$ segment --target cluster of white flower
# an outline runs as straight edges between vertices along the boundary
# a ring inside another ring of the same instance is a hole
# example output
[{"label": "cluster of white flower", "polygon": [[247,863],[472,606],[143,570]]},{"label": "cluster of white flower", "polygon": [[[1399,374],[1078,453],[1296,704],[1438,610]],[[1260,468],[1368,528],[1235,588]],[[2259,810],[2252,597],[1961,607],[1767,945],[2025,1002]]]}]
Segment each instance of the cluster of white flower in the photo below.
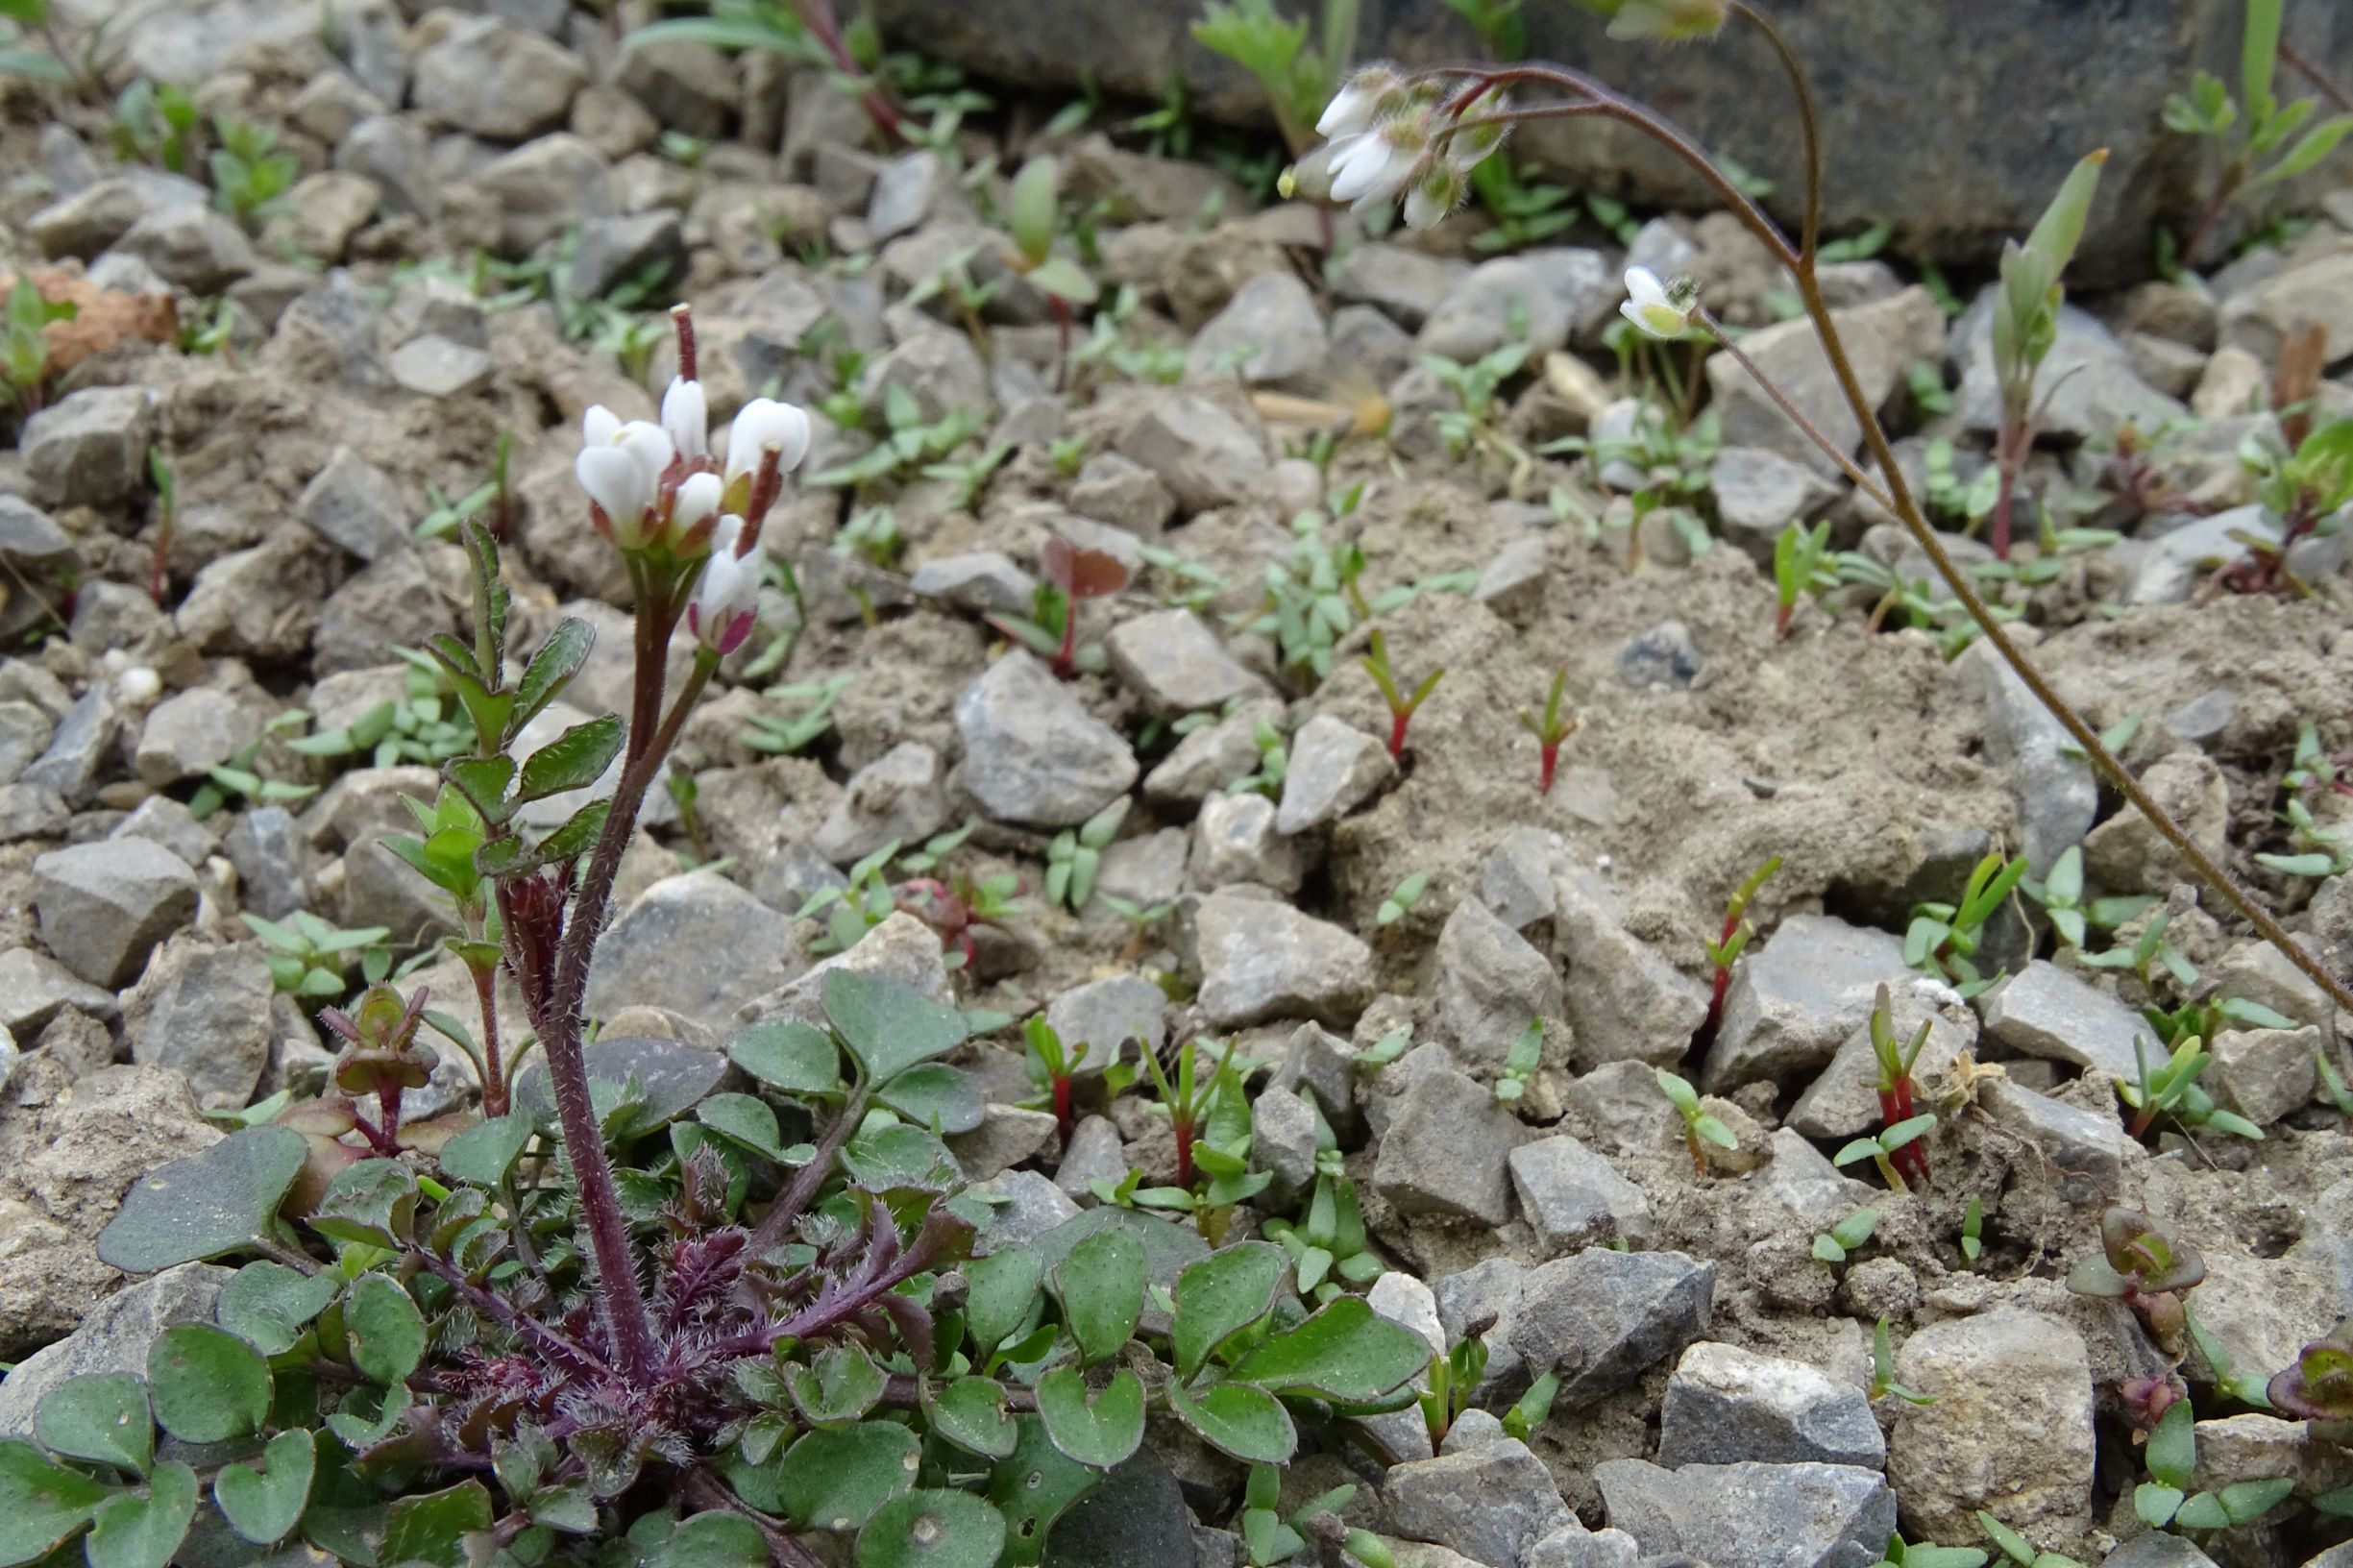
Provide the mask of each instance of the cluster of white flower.
[{"label": "cluster of white flower", "polygon": [[1290,175],[1291,188],[1311,199],[1348,204],[1363,214],[1396,204],[1402,195],[1408,227],[1431,229],[1458,207],[1468,193],[1470,172],[1504,142],[1508,103],[1499,89],[1453,95],[1438,81],[1410,82],[1386,65],[1372,65],[1354,74],[1323,112],[1316,129],[1327,140],[1301,159]]},{"label": "cluster of white flower", "polygon": [[706,393],[695,371],[692,324],[681,306],[677,314],[681,368],[662,399],[659,423],[624,420],[601,404],[587,409],[575,474],[591,499],[594,525],[626,553],[657,559],[681,572],[700,561],[700,572],[683,611],[690,630],[707,649],[723,655],[739,646],[751,630],[764,563],[759,545],[760,525],[781,492],[783,478],[805,458],[812,435],[808,417],[794,405],[764,398],[746,403],[731,423],[723,462],[710,453]]}]

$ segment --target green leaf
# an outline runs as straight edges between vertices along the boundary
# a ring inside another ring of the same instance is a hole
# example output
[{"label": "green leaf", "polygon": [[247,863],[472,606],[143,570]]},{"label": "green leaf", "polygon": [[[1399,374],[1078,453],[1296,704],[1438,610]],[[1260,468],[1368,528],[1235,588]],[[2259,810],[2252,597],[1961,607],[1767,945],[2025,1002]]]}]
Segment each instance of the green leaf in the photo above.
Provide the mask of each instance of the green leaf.
[{"label": "green leaf", "polygon": [[707,1510],[683,1519],[659,1550],[651,1555],[651,1568],[766,1568],[771,1559],[766,1540],[758,1526],[745,1515],[728,1510]]},{"label": "green leaf", "polygon": [[1056,1520],[1098,1484],[1102,1474],[1071,1460],[1053,1445],[1041,1419],[1031,1414],[1019,1418],[1020,1439],[1012,1458],[997,1465],[992,1473],[987,1494],[1006,1519],[1008,1533],[1003,1562],[1022,1568],[1039,1563],[1050,1530]]},{"label": "green leaf", "polygon": [[97,1254],[107,1264],[130,1273],[151,1272],[184,1262],[216,1258],[249,1246],[266,1233],[276,1210],[305,1163],[308,1145],[301,1134],[274,1124],[239,1130],[204,1152],[166,1164],[132,1186],[118,1213],[98,1236]]},{"label": "green leaf", "polygon": [[403,1163],[385,1158],[361,1161],[334,1174],[308,1223],[313,1230],[331,1238],[398,1251],[412,1236],[418,1192],[413,1176]]},{"label": "green leaf", "polygon": [[1376,1314],[1362,1298],[1343,1295],[1329,1303],[1296,1328],[1262,1342],[1234,1364],[1229,1381],[1254,1384],[1275,1393],[1311,1393],[1348,1403],[1369,1403],[1404,1385],[1429,1363],[1430,1346],[1418,1334]]},{"label": "green leaf", "polygon": [[490,1529],[493,1520],[491,1495],[479,1481],[469,1480],[438,1492],[402,1498],[387,1508],[382,1544],[377,1559],[385,1565],[423,1562],[453,1568],[465,1560],[464,1536]]},{"label": "green leaf", "polygon": [[2231,1523],[2235,1525],[2250,1523],[2286,1499],[2295,1489],[2294,1478],[2273,1478],[2234,1483],[2223,1487],[2217,1495]]},{"label": "green leaf", "polygon": [[571,860],[588,851],[599,838],[611,808],[610,799],[596,799],[585,804],[538,845],[538,855],[548,862],[560,863]]},{"label": "green leaf", "polygon": [[1022,1325],[1037,1297],[1043,1271],[1043,1259],[1027,1247],[1003,1248],[962,1265],[968,1288],[965,1313],[968,1334],[982,1356],[993,1351]]},{"label": "green leaf", "polygon": [[1028,273],[1027,281],[1040,291],[1081,306],[1092,305],[1100,299],[1100,285],[1078,262],[1066,257],[1053,256],[1046,258]]},{"label": "green leaf", "polygon": [[2310,129],[2280,160],[2250,182],[2250,189],[2295,178],[2313,169],[2329,156],[2353,131],[2353,115],[2339,114]]},{"label": "green leaf", "polygon": [[851,1344],[820,1349],[807,1366],[794,1365],[786,1368],[786,1383],[796,1408],[815,1426],[836,1426],[857,1421],[876,1403],[885,1388],[885,1376],[864,1350]]},{"label": "green leaf", "polygon": [[1830,1236],[1845,1248],[1851,1249],[1864,1245],[1874,1234],[1879,1215],[1877,1210],[1865,1208],[1857,1211],[1831,1228]]},{"label": "green leaf", "polygon": [[1827,1233],[1814,1236],[1811,1247],[1811,1255],[1815,1260],[1830,1264],[1837,1264],[1848,1261],[1848,1249]]},{"label": "green leaf", "polygon": [[2172,1520],[2182,1529],[2193,1531],[2210,1531],[2227,1528],[2231,1522],[2228,1512],[2218,1498],[2213,1493],[2199,1493],[2182,1502]]},{"label": "green leaf", "polygon": [[773,1161],[781,1161],[785,1153],[775,1111],[765,1102],[749,1094],[724,1093],[711,1096],[696,1108],[696,1116],[700,1123]]},{"label": "green leaf", "polygon": [[2106,154],[2103,150],[2087,156],[2074,166],[2030,233],[2026,248],[2043,261],[2053,283],[2071,261],[2084,231]]},{"label": "green leaf", "polygon": [[2244,107],[2252,121],[2260,121],[2266,114],[2272,100],[2272,86],[2279,51],[2284,0],[2248,0],[2243,36],[2242,85]]},{"label": "green leaf", "polygon": [[534,1133],[530,1117],[511,1114],[484,1120],[462,1131],[441,1148],[438,1158],[442,1172],[452,1180],[491,1188],[502,1182]]},{"label": "green leaf", "polygon": [[559,624],[526,668],[518,685],[513,723],[518,727],[527,723],[557,697],[585,662],[595,643],[595,628],[580,618],[567,618]]},{"label": "green leaf", "polygon": [[2136,1516],[2152,1530],[2162,1530],[2173,1521],[2185,1499],[2185,1493],[2176,1487],[2157,1482],[2147,1482],[2135,1487],[2134,1507]]},{"label": "green leaf", "polygon": [[269,1411],[272,1384],[269,1369],[260,1356],[244,1341],[213,1326],[190,1323],[168,1328],[150,1347],[146,1371],[156,1419],[164,1431],[187,1443],[224,1442],[258,1430]]},{"label": "green leaf", "polygon": [[908,1428],[890,1422],[867,1422],[843,1429],[812,1431],[799,1437],[778,1461],[775,1480],[777,1495],[786,1517],[804,1528],[845,1532],[862,1526],[878,1507],[912,1487],[919,1465],[919,1441]]},{"label": "green leaf", "polygon": [[1037,156],[1025,162],[1013,184],[1007,213],[1012,236],[1025,257],[1033,264],[1042,261],[1050,251],[1055,233],[1058,203],[1057,194],[1059,172],[1057,160],[1049,156]]},{"label": "green leaf", "polygon": [[1143,1387],[1136,1373],[1123,1369],[1116,1372],[1100,1391],[1091,1391],[1083,1373],[1066,1366],[1048,1371],[1037,1384],[1038,1409],[1056,1447],[1076,1461],[1106,1471],[1128,1458],[1140,1444],[1144,1427]]},{"label": "green leaf", "polygon": [[1174,1294],[1175,1308],[1171,1343],[1179,1379],[1190,1380],[1220,1345],[1271,1311],[1286,1267],[1286,1256],[1280,1247],[1262,1241],[1246,1241],[1221,1250],[1188,1266],[1179,1276]]},{"label": "green leaf", "polygon": [[184,1540],[194,1516],[199,1488],[195,1472],[184,1462],[171,1461],[157,1466],[144,1493],[118,1493],[97,1508],[85,1548],[88,1568],[167,1568]]},{"label": "green leaf", "polygon": [[1006,1521],[994,1507],[970,1493],[943,1489],[907,1492],[883,1507],[861,1531],[854,1554],[855,1568],[995,1568],[1006,1535]]},{"label": "green leaf", "polygon": [[2187,1399],[2169,1406],[2147,1441],[2145,1461],[2151,1476],[2164,1484],[2187,1490],[2195,1467],[2194,1415]]},{"label": "green leaf", "polygon": [[754,1024],[739,1033],[727,1046],[728,1059],[756,1078],[789,1094],[834,1094],[842,1092],[839,1050],[830,1035],[797,1020],[773,1019]]},{"label": "green leaf", "polygon": [[1213,1384],[1197,1398],[1173,1382],[1166,1389],[1170,1409],[1186,1427],[1232,1458],[1248,1463],[1287,1464],[1294,1455],[1297,1437],[1295,1426],[1281,1403],[1264,1389],[1235,1384]]},{"label": "green leaf", "polygon": [[227,1521],[239,1535],[257,1545],[270,1545],[292,1531],[307,1505],[316,1467],[316,1453],[311,1433],[294,1430],[278,1433],[265,1448],[258,1470],[244,1464],[225,1465],[214,1481],[214,1500]]},{"label": "green leaf", "polygon": [[886,1083],[910,1066],[944,1054],[968,1039],[968,1027],[960,1010],[930,1000],[906,983],[885,976],[836,968],[825,974],[822,999],[827,1017],[873,1083]]},{"label": "green leaf", "polygon": [[344,1303],[344,1326],[352,1364],[373,1382],[383,1384],[402,1384],[421,1361],[428,1338],[423,1315],[406,1290],[388,1275],[369,1273],[353,1282]]},{"label": "green leaf", "polygon": [[980,1126],[985,1116],[981,1093],[966,1073],[943,1063],[926,1063],[903,1071],[884,1085],[877,1094],[881,1102],[925,1127],[936,1123],[940,1131],[949,1134],[967,1133]]},{"label": "green leaf", "polygon": [[510,813],[507,795],[516,775],[516,766],[512,759],[504,756],[453,760],[448,767],[449,778],[488,821],[504,821]]},{"label": "green leaf", "polygon": [[1106,1229],[1078,1243],[1054,1272],[1056,1292],[1062,1304],[1065,1322],[1087,1365],[1115,1355],[1133,1335],[1140,1316],[1147,1266],[1142,1242],[1126,1231]]},{"label": "green leaf", "polygon": [[35,1412],[34,1433],[54,1455],[97,1462],[144,1476],[153,1458],[153,1420],[144,1381],[133,1373],[74,1377],[42,1398]]},{"label": "green leaf", "polygon": [[307,1275],[275,1262],[259,1261],[245,1264],[224,1286],[215,1309],[215,1321],[266,1357],[285,1354],[293,1347],[305,1327],[330,1306],[340,1292],[341,1283],[331,1274]]},{"label": "green leaf", "polygon": [[531,754],[523,764],[516,797],[518,805],[593,785],[620,752],[625,739],[625,724],[616,715],[606,715],[566,728],[554,741]]},{"label": "green leaf", "polygon": [[994,1378],[968,1376],[936,1386],[926,1384],[923,1392],[923,1408],[935,1435],[965,1451],[993,1459],[1005,1459],[1013,1454],[1018,1438],[1018,1428],[1008,1412],[1004,1388]]},{"label": "green leaf", "polygon": [[24,1439],[0,1439],[0,1568],[34,1562],[78,1531],[109,1495],[109,1489],[90,1478],[53,1461]]}]

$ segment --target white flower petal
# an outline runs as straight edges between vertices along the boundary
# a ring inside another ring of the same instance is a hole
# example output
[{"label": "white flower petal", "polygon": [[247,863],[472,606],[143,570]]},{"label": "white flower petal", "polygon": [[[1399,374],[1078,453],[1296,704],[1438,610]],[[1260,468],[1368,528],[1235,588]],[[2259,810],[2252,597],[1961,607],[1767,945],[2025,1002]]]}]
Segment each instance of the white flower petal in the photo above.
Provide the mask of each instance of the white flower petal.
[{"label": "white flower petal", "polygon": [[672,439],[661,427],[645,421],[631,421],[623,427],[614,443],[619,450],[628,454],[645,475],[650,488],[657,482],[675,455]]},{"label": "white flower petal", "polygon": [[1377,99],[1376,93],[1363,87],[1352,85],[1343,87],[1328,105],[1316,125],[1318,135],[1328,137],[1356,134],[1370,127]]},{"label": "white flower petal", "polygon": [[1625,284],[1630,300],[1637,306],[1666,304],[1668,300],[1666,288],[1656,274],[1647,267],[1635,266],[1629,268],[1625,275]]},{"label": "white flower petal", "polygon": [[706,471],[691,475],[678,485],[672,511],[673,527],[681,532],[699,524],[718,510],[723,497],[723,482],[718,475]]},{"label": "white flower petal", "polygon": [[638,526],[654,500],[654,485],[636,457],[625,448],[608,445],[586,448],[576,458],[576,474],[582,487],[623,535],[628,535]]},{"label": "white flower petal", "polygon": [[664,396],[661,411],[661,423],[678,454],[692,459],[706,455],[708,451],[707,404],[701,382],[680,377],[674,379]]},{"label": "white flower petal", "polygon": [[622,423],[618,415],[602,404],[595,404],[586,409],[583,420],[583,444],[587,446],[601,446],[612,444],[620,434]]},{"label": "white flower petal", "polygon": [[795,405],[768,399],[754,399],[739,411],[730,429],[726,468],[730,479],[757,470],[765,453],[775,452],[780,471],[793,471],[806,455],[813,432],[807,415]]}]

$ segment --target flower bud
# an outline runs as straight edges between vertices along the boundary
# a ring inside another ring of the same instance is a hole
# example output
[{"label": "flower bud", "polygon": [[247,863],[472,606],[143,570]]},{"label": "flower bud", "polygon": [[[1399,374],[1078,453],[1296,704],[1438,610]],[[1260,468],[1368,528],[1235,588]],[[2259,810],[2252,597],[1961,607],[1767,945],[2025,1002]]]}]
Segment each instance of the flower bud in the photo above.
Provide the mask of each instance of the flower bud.
[{"label": "flower bud", "polygon": [[1372,65],[1360,70],[1348,80],[1327,107],[1316,125],[1317,134],[1329,139],[1357,135],[1372,128],[1382,108],[1384,99],[1401,84],[1398,75],[1385,65]]},{"label": "flower bud", "polygon": [[719,519],[710,554],[686,607],[687,625],[704,648],[722,656],[733,651],[748,635],[756,620],[757,598],[764,572],[764,554],[755,541],[744,554],[736,553],[744,533],[744,520],[729,513]]},{"label": "flower bud", "polygon": [[699,380],[676,376],[666,390],[661,408],[661,426],[669,436],[677,455],[691,462],[708,454],[707,407],[704,390]]},{"label": "flower bud", "polygon": [[1423,230],[1434,228],[1459,206],[1467,193],[1467,183],[1464,173],[1447,162],[1441,162],[1427,171],[1407,194],[1404,206],[1404,219],[1409,229]]},{"label": "flower bud", "polygon": [[1678,279],[1671,284],[1663,283],[1653,270],[1638,266],[1628,269],[1625,279],[1629,299],[1620,306],[1621,314],[1646,335],[1668,341],[1679,340],[1689,330],[1691,316],[1697,306],[1698,287],[1687,279]]},{"label": "flower bud", "polygon": [[797,467],[809,452],[812,430],[807,415],[796,405],[763,398],[745,404],[731,424],[726,462],[726,475],[729,482],[757,471],[766,453],[775,453],[779,470],[788,472]]},{"label": "flower bud", "polygon": [[1409,180],[1430,139],[1427,125],[1419,120],[1402,119],[1385,122],[1377,130],[1351,139],[1336,152],[1330,195],[1335,201],[1376,208],[1392,203]]}]

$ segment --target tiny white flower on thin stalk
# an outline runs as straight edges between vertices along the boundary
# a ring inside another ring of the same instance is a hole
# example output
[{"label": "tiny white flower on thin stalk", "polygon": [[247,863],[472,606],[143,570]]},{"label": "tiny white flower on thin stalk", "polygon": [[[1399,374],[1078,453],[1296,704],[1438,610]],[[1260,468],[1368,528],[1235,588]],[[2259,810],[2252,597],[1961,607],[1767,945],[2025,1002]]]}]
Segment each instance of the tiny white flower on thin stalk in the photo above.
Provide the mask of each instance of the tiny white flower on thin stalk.
[{"label": "tiny white flower on thin stalk", "polygon": [[739,410],[731,426],[726,459],[726,477],[730,483],[758,470],[766,454],[775,453],[780,473],[796,469],[808,453],[813,431],[806,413],[795,405],[764,398],[751,400]]},{"label": "tiny white flower on thin stalk", "polygon": [[670,437],[661,428],[643,421],[623,422],[601,404],[588,410],[582,426],[588,442],[576,459],[576,476],[610,526],[615,541],[626,549],[640,548],[646,541],[650,512],[655,503],[663,476],[674,456]]},{"label": "tiny white flower on thin stalk", "polygon": [[705,393],[699,381],[676,376],[666,390],[661,408],[661,423],[678,454],[690,461],[708,455],[708,416]]},{"label": "tiny white flower on thin stalk", "polygon": [[741,556],[736,552],[744,530],[744,520],[730,513],[721,518],[713,538],[714,550],[705,564],[685,610],[689,628],[703,647],[722,656],[733,651],[748,635],[756,619],[757,597],[764,571],[764,554],[756,541]]},{"label": "tiny white flower on thin stalk", "polygon": [[1336,153],[1330,194],[1336,202],[1377,207],[1395,201],[1413,172],[1428,138],[1418,126],[1391,122],[1348,142]]},{"label": "tiny white flower on thin stalk", "polygon": [[1396,74],[1385,66],[1371,66],[1356,72],[1331,101],[1317,121],[1316,132],[1329,139],[1350,136],[1369,130],[1374,124],[1385,97],[1399,84]]},{"label": "tiny white flower on thin stalk", "polygon": [[1637,266],[1629,268],[1625,276],[1629,299],[1620,306],[1621,314],[1640,331],[1654,338],[1671,341],[1681,339],[1689,330],[1691,317],[1697,304],[1697,290],[1686,280],[1679,280],[1672,285],[1666,284],[1649,268]]},{"label": "tiny white flower on thin stalk", "polygon": [[1404,206],[1404,220],[1409,229],[1423,230],[1433,229],[1459,206],[1467,192],[1467,184],[1462,172],[1442,162],[1425,174],[1407,194]]}]

